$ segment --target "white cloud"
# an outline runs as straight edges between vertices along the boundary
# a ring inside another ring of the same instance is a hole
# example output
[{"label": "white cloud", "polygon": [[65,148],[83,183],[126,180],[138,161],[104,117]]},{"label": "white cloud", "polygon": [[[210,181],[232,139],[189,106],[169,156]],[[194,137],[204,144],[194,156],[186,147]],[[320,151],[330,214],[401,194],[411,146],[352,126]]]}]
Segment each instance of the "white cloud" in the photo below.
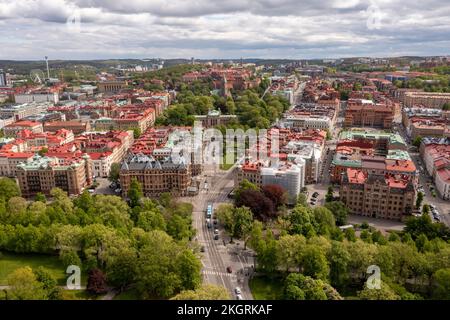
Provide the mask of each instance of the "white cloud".
[{"label": "white cloud", "polygon": [[[0,59],[34,59],[46,55],[56,58],[77,59],[119,57],[179,57],[218,58],[255,57],[292,58],[329,57],[363,55],[389,56],[395,53],[428,55],[449,53],[450,31],[450,5],[445,1],[432,0],[427,2],[410,4],[402,0],[328,0],[324,1],[310,0],[300,2],[296,0],[234,0],[226,1],[196,0],[192,1],[178,0],[117,0],[113,1],[99,0],[0,0]],[[79,12],[81,19],[80,33],[69,32],[65,20],[75,12]],[[380,25],[376,28],[367,28],[371,12],[368,8],[373,4],[379,9]]]}]

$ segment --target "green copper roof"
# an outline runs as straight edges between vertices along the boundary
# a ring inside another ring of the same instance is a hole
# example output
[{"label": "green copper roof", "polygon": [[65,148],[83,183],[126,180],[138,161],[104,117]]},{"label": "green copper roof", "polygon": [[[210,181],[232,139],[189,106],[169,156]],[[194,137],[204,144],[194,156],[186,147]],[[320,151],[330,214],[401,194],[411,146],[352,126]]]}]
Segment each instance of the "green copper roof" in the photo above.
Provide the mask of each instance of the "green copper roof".
[{"label": "green copper roof", "polygon": [[389,139],[389,143],[392,144],[399,144],[406,145],[405,141],[403,139],[399,134],[393,133],[389,133],[381,131],[370,132],[355,130],[351,130],[353,131],[345,131],[341,132],[340,136],[340,140],[353,140],[358,138],[371,139],[377,140],[380,139]]}]

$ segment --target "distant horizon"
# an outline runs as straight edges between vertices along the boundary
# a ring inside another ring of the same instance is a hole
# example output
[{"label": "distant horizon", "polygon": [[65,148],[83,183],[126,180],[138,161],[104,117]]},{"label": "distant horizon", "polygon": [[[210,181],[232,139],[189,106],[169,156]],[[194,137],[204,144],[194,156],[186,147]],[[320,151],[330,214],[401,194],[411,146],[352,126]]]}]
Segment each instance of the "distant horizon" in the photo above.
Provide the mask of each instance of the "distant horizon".
[{"label": "distant horizon", "polygon": [[[381,59],[417,58],[450,57],[450,53],[446,54],[424,55],[410,55],[388,56],[371,56],[367,55],[353,56],[327,57],[307,58],[285,58],[281,57],[263,58],[256,57],[222,58],[194,58],[194,61],[212,61],[217,60],[224,61],[226,60],[236,62],[240,60],[281,60],[296,61],[327,60],[354,59],[362,58]],[[53,58],[49,57],[48,61],[96,61],[119,60],[164,60],[162,61],[185,60],[190,61],[192,57],[187,58],[187,57],[170,58],[158,57],[153,58],[123,57],[99,58],[82,58],[78,59],[60,58]],[[0,61],[29,62],[45,61],[43,56],[42,59],[0,59]]]}]

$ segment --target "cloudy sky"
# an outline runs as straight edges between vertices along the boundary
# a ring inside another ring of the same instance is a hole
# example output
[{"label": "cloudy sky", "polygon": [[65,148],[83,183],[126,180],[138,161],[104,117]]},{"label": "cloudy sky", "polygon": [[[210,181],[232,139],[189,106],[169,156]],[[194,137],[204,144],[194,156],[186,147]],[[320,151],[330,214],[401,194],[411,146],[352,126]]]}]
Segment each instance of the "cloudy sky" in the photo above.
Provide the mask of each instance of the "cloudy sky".
[{"label": "cloudy sky", "polygon": [[440,55],[450,54],[450,0],[409,1],[405,0],[196,0],[0,0],[0,59],[41,59],[46,55],[53,59],[136,58],[241,58],[327,58],[359,56]]}]

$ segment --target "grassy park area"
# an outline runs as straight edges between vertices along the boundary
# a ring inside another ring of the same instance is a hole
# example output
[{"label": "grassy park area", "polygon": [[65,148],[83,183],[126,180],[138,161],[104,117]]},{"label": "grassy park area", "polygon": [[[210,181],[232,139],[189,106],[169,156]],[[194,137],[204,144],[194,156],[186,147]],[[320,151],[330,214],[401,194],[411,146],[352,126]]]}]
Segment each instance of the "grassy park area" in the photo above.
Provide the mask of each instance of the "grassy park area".
[{"label": "grassy park area", "polygon": [[255,300],[278,300],[283,299],[283,283],[284,279],[277,277],[260,276],[256,276],[250,280],[249,285],[253,296]]},{"label": "grassy park area", "polygon": [[34,270],[41,266],[49,270],[58,282],[59,285],[64,285],[65,283],[66,276],[64,268],[62,264],[56,256],[33,254],[20,254],[1,252],[0,255],[0,285],[7,285],[7,279],[8,275],[15,271],[16,269],[28,266]]}]

